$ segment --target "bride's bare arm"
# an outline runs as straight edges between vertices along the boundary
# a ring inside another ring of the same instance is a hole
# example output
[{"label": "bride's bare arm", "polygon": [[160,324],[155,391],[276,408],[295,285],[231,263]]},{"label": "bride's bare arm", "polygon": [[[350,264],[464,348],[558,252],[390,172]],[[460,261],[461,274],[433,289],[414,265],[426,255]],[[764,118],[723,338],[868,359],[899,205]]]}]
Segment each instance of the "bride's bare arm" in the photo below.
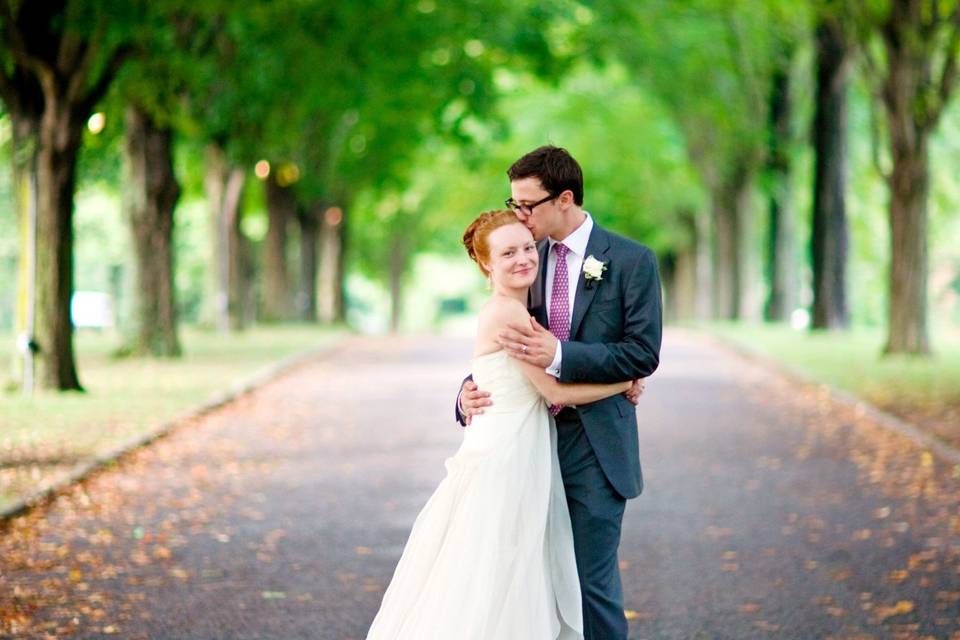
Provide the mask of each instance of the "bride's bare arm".
[{"label": "bride's bare arm", "polygon": [[[516,359],[514,361],[529,380],[547,400],[549,404],[563,404],[568,405],[585,404],[623,393],[630,388],[632,381],[626,381],[608,384],[562,383],[535,365]],[[510,300],[500,300],[486,308],[480,320],[480,334],[477,339],[485,342],[490,339],[487,334],[494,336],[510,322],[529,322],[529,315],[521,303]]]}]

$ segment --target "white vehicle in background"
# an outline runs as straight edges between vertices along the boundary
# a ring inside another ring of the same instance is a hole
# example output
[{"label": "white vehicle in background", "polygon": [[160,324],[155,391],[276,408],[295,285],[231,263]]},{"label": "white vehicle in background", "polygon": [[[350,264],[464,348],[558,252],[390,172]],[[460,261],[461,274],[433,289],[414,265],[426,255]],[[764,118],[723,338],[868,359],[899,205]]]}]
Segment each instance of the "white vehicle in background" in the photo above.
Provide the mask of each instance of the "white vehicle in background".
[{"label": "white vehicle in background", "polygon": [[71,318],[74,328],[91,328],[99,330],[115,328],[115,310],[112,296],[106,293],[93,291],[74,291],[71,302]]}]

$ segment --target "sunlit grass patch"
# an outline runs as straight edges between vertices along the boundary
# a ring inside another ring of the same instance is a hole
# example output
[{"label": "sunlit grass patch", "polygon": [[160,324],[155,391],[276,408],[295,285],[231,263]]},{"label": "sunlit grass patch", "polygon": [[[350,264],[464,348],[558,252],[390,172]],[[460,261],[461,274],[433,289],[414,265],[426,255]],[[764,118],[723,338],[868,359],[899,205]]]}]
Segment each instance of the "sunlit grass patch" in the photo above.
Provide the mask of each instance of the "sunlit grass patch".
[{"label": "sunlit grass patch", "polygon": [[720,337],[788,364],[814,378],[850,392],[877,406],[916,423],[948,441],[960,446],[960,333],[943,330],[933,336],[934,355],[930,358],[906,356],[882,356],[882,349],[886,336],[880,328],[859,328],[844,332],[799,332],[782,325],[715,323],[707,326],[707,330]]},{"label": "sunlit grass patch", "polygon": [[[156,428],[236,384],[263,367],[287,356],[331,343],[343,333],[304,325],[256,327],[234,335],[188,329],[182,332],[184,356],[178,359],[116,359],[112,355],[118,343],[117,335],[78,331],[76,341],[79,374],[86,393],[37,392],[32,398],[25,397],[18,391],[0,392],[0,508],[16,497],[84,461]],[[0,334],[0,344],[12,344],[12,336]]]}]

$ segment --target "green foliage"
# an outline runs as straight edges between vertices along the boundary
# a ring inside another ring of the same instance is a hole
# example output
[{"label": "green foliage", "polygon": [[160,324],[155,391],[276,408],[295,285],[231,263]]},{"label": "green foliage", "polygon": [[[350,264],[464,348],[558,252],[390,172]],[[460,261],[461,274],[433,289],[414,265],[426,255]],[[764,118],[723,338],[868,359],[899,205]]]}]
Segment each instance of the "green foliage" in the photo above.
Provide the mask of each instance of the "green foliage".
[{"label": "green foliage", "polygon": [[[509,190],[505,170],[520,154],[547,142],[567,147],[584,166],[587,208],[601,223],[652,246],[660,255],[685,248],[690,242],[689,218],[706,214],[709,190],[740,160],[759,166],[767,147],[767,103],[771,72],[793,60],[798,142],[794,198],[799,221],[808,218],[810,205],[810,154],[806,139],[812,115],[811,23],[817,12],[839,10],[845,0],[671,0],[575,2],[476,0],[466,3],[384,0],[356,3],[298,0],[256,0],[238,5],[218,0],[163,0],[155,3],[70,3],[66,20],[78,34],[95,32],[103,5],[114,10],[102,44],[125,43],[133,49],[113,91],[96,107],[106,114],[106,128],[99,134],[86,133],[80,163],[81,196],[77,220],[77,287],[109,288],[118,268],[126,269],[130,241],[118,215],[124,104],[133,99],[177,132],[176,167],[184,192],[177,214],[177,287],[185,317],[191,319],[203,296],[209,221],[203,201],[204,146],[213,141],[225,147],[233,160],[247,167],[257,160],[296,163],[301,173],[295,189],[302,204],[336,203],[347,210],[349,267],[385,283],[396,268],[405,274],[425,251],[460,255],[459,234],[479,211],[500,207]],[[885,186],[872,164],[870,86],[859,68],[850,113],[851,301],[855,323],[879,325],[884,322],[888,252]],[[960,163],[960,113],[954,104],[948,108],[932,141],[931,231],[931,305],[960,315],[959,192],[952,168]],[[11,208],[0,207],[1,324],[8,323],[17,240]],[[262,189],[252,181],[246,193],[247,230],[257,236],[264,229]],[[889,2],[865,3],[861,27],[889,10]],[[9,203],[9,172],[0,170],[0,198]],[[10,66],[10,50],[0,45],[0,61]],[[936,59],[934,76],[946,60]]]},{"label": "green foliage", "polygon": [[641,4],[611,0],[600,4],[604,12],[604,29],[595,31],[593,38],[610,55],[623,60],[633,75],[663,99],[684,131],[690,156],[699,167],[708,183],[723,180],[726,171],[736,171],[736,158],[754,166],[759,162],[766,140],[765,124],[769,81],[773,66],[788,64],[788,53],[805,34],[806,5],[772,0],[745,0],[735,3],[719,0],[655,1]]},{"label": "green foliage", "polygon": [[389,259],[396,240],[408,255],[424,251],[459,253],[462,231],[480,211],[502,207],[510,189],[505,170],[522,154],[548,142],[568,148],[585,170],[585,206],[602,224],[664,252],[688,241],[682,215],[703,207],[703,190],[685,155],[682,136],[660,101],[630,82],[622,68],[614,64],[603,70],[580,64],[554,89],[530,76],[503,71],[499,77],[503,97],[500,116],[511,121],[511,133],[505,141],[489,135],[487,144],[474,146],[483,157],[467,165],[453,147],[433,138],[422,149],[418,166],[403,189],[373,189],[362,192],[356,202],[351,237],[361,270],[386,282],[392,266]]}]

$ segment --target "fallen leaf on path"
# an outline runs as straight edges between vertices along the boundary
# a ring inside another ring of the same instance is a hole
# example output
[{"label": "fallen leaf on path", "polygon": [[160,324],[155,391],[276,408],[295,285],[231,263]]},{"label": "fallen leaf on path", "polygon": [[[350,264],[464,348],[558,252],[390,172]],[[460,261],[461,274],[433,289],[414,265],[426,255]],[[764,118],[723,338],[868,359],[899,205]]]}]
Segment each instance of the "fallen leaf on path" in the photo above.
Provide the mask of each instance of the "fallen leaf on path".
[{"label": "fallen leaf on path", "polygon": [[767,621],[763,620],[759,620],[754,622],[754,626],[758,628],[763,631],[775,632],[780,629],[780,625],[771,623]]},{"label": "fallen leaf on path", "polygon": [[877,614],[880,618],[881,621],[885,620],[890,617],[910,613],[914,610],[915,606],[913,602],[908,600],[900,600],[895,605],[887,607],[881,607],[877,609]]},{"label": "fallen leaf on path", "polygon": [[888,581],[894,583],[898,583],[902,582],[907,579],[909,575],[908,571],[904,570],[895,570],[891,571],[888,577]]}]

